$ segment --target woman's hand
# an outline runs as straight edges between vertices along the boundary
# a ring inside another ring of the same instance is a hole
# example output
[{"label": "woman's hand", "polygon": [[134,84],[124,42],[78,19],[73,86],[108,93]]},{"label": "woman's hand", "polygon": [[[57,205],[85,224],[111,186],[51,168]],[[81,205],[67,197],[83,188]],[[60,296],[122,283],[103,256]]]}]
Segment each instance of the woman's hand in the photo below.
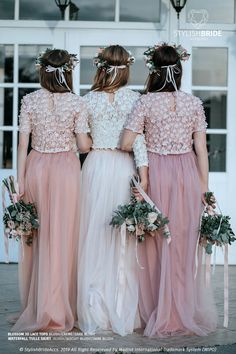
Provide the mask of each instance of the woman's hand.
[{"label": "woman's hand", "polygon": [[[132,193],[138,201],[142,201],[144,199],[136,187],[133,187],[132,189]],[[141,180],[140,184],[139,182],[141,188],[143,189],[145,193],[147,193],[148,185],[148,184],[147,180]]]},{"label": "woman's hand", "polygon": [[[216,199],[213,193],[209,192],[209,189],[203,189],[207,191],[204,192],[203,190],[202,195],[202,202],[207,209],[210,210],[214,211],[214,210],[216,207]],[[207,197],[206,198],[206,193],[208,193]]]},{"label": "woman's hand", "polygon": [[22,198],[25,192],[25,172],[26,168],[27,152],[29,140],[29,134],[27,133],[20,133],[19,136],[18,154],[17,173],[17,177],[19,189],[19,199]]},{"label": "woman's hand", "polygon": [[206,200],[205,195],[206,191],[202,191],[201,198],[201,200],[204,206],[207,206],[208,205]]},{"label": "woman's hand", "polygon": [[24,195],[25,191],[24,186],[24,181],[20,181],[19,183],[18,181],[19,189],[19,199],[21,199]]}]

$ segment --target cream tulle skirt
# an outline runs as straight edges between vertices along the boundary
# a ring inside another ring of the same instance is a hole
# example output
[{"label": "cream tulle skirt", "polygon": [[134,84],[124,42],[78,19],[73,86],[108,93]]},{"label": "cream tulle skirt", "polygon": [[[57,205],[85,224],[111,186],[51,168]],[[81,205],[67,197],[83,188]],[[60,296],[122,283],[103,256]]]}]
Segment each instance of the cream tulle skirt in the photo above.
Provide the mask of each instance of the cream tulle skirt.
[{"label": "cream tulle skirt", "polygon": [[198,274],[195,280],[195,254],[198,237],[200,217],[202,209],[200,182],[197,167],[195,153],[190,153],[164,156],[149,152],[149,194],[151,198],[161,210],[170,220],[169,226],[172,237],[172,242],[168,245],[166,241],[160,237],[148,238],[146,242],[140,246],[139,253],[142,264],[145,269],[139,271],[140,289],[140,296],[139,300],[140,312],[145,328],[144,334],[148,336],[157,336],[161,337],[177,335],[187,335],[194,334],[203,336],[215,330],[217,320],[215,307],[210,287],[206,288],[203,278],[201,252],[199,252],[199,261]]},{"label": "cream tulle skirt", "polygon": [[68,331],[72,329],[76,320],[76,294],[77,290],[76,279],[77,248],[79,227],[79,209],[80,163],[74,152],[48,153],[40,153],[32,150],[29,155],[27,161],[25,181],[25,199],[36,204],[40,223],[40,227],[30,247],[24,244],[20,253],[19,271],[20,291],[23,310],[12,331],[36,331],[43,330]]},{"label": "cream tulle skirt", "polygon": [[137,263],[135,256],[135,241],[130,236],[123,240],[120,231],[109,225],[112,215],[112,211],[116,209],[119,204],[123,204],[130,201],[130,178],[135,172],[133,158],[129,153],[119,151],[103,150],[90,152],[83,166],[82,173],[81,218],[78,263],[78,298],[77,307],[79,328],[86,333],[94,333],[100,330],[110,330],[121,335],[131,333],[136,325],[135,321],[137,313],[138,297]]}]

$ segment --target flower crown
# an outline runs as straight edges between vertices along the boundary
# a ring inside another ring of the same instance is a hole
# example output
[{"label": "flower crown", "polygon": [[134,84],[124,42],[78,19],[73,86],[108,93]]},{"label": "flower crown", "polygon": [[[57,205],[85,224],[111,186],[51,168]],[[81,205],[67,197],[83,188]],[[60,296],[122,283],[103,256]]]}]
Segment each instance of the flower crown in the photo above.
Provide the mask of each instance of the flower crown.
[{"label": "flower crown", "polygon": [[[69,72],[73,70],[78,63],[79,61],[76,54],[69,54],[69,58],[70,57],[68,61],[59,67],[60,69],[61,67],[62,71],[67,71]],[[39,53],[39,55],[36,59],[35,63],[36,67],[45,67],[49,66],[49,64],[45,64],[43,57],[45,54],[53,50],[53,49],[48,48],[43,52]]]},{"label": "flower crown", "polygon": [[135,58],[134,57],[130,51],[127,51],[129,55],[128,59],[126,64],[118,66],[112,65],[109,64],[103,57],[103,53],[106,48],[105,46],[104,48],[100,48],[98,52],[93,59],[93,64],[99,69],[106,71],[111,67],[115,67],[120,68],[128,67],[134,63],[135,62]]},{"label": "flower crown", "polygon": [[189,59],[190,55],[185,48],[184,48],[180,45],[176,46],[178,45],[174,44],[170,45],[166,43],[160,43],[152,47],[150,47],[143,53],[144,55],[145,64],[148,68],[151,75],[151,73],[156,73],[158,70],[153,61],[153,56],[155,52],[155,51],[164,46],[170,46],[174,48],[179,56],[179,60],[183,61],[187,61]]}]

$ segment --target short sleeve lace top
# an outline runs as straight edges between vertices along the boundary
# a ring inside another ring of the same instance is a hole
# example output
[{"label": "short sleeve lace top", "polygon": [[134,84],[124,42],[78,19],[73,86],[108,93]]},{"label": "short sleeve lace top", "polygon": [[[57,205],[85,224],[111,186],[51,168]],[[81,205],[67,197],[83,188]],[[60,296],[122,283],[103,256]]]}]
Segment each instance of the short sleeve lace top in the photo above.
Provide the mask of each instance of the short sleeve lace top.
[{"label": "short sleeve lace top", "polygon": [[[89,125],[93,142],[92,149],[114,149],[119,148],[121,135],[126,121],[140,95],[140,94],[126,87],[122,87],[116,91],[113,102],[109,102],[109,94],[103,91],[99,92],[93,91],[89,92],[84,98],[87,104],[89,112]],[[135,161],[137,166],[135,167],[148,166],[148,161],[146,145],[143,135],[138,135],[135,140],[133,147]]]},{"label": "short sleeve lace top", "polygon": [[109,95],[105,92],[92,91],[85,95],[84,98],[88,106],[89,112],[89,124],[93,141],[92,149],[115,149],[119,146],[120,136],[127,118],[139,96],[139,93],[133,91],[126,87],[122,87],[116,91],[113,102],[109,102]]},{"label": "short sleeve lace top", "polygon": [[32,148],[40,152],[49,153],[53,153],[67,151],[77,151],[75,134],[80,133],[85,133],[89,132],[88,123],[88,113],[86,104],[82,98],[72,93],[51,93],[45,89],[40,89],[23,97],[19,119],[19,131],[22,133],[32,133]]},{"label": "short sleeve lace top", "polygon": [[161,154],[179,154],[189,152],[192,150],[193,140],[193,133],[199,131],[206,131],[207,124],[202,103],[199,98],[187,93],[180,91],[176,92],[169,92],[149,93],[142,96],[136,104],[127,121],[125,127],[127,129],[140,133],[144,131],[147,145],[147,151],[154,152]]}]

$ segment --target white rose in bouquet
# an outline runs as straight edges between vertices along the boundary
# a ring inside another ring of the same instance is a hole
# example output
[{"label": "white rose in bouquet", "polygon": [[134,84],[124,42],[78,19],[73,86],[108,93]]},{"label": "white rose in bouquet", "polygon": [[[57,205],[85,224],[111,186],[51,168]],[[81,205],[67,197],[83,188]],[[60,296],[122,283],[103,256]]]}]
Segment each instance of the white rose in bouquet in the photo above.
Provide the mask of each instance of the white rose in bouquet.
[{"label": "white rose in bouquet", "polygon": [[17,236],[17,231],[15,230],[11,230],[10,234],[12,235],[10,236],[14,236],[12,237]]},{"label": "white rose in bouquet", "polygon": [[135,226],[133,225],[129,225],[127,228],[129,232],[134,232],[135,230]]},{"label": "white rose in bouquet", "polygon": [[126,225],[133,225],[134,223],[134,219],[130,218],[131,219],[126,219]]},{"label": "white rose in bouquet", "polygon": [[151,231],[155,231],[157,228],[157,226],[153,224],[149,224],[148,226],[148,230]]},{"label": "white rose in bouquet", "polygon": [[154,212],[150,212],[149,214],[148,212],[148,220],[150,224],[152,224],[156,221],[158,214]]}]

